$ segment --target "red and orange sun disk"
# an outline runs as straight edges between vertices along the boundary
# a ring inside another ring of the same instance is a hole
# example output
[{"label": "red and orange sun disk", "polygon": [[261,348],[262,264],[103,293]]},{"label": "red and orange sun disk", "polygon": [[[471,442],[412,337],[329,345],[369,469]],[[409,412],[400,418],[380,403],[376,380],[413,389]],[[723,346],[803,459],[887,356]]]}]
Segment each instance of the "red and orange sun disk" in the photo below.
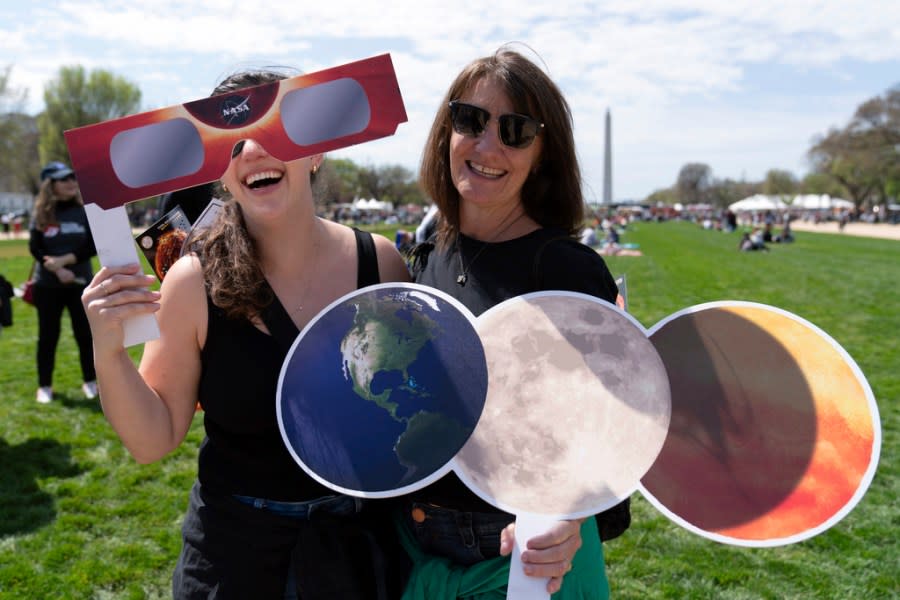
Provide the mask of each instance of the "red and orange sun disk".
[{"label": "red and orange sun disk", "polygon": [[642,481],[642,492],[664,514],[695,533],[726,543],[751,546],[774,546],[800,541],[827,529],[846,515],[859,501],[872,479],[880,450],[880,421],[872,392],[854,361],[833,339],[810,323],[780,309],[753,303],[725,302],[692,307],[669,317],[650,330],[650,338],[665,363],[672,388],[672,422],[660,455]]}]

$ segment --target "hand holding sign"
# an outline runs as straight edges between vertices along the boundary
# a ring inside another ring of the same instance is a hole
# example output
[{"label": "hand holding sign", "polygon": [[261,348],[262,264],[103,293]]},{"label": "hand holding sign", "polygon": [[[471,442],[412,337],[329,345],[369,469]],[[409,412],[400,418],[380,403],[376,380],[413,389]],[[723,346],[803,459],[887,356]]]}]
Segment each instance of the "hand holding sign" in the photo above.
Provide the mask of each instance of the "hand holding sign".
[{"label": "hand holding sign", "polygon": [[519,558],[527,540],[548,530],[554,521],[590,516],[611,507],[634,492],[662,446],[669,423],[669,389],[663,364],[639,323],[616,306],[593,297],[570,292],[538,292],[505,301],[477,317],[478,332],[484,344],[490,380],[484,413],[471,437],[454,461],[454,470],[477,495],[501,509],[516,514],[516,548],[510,570],[508,598],[547,598],[545,580],[525,576]]}]

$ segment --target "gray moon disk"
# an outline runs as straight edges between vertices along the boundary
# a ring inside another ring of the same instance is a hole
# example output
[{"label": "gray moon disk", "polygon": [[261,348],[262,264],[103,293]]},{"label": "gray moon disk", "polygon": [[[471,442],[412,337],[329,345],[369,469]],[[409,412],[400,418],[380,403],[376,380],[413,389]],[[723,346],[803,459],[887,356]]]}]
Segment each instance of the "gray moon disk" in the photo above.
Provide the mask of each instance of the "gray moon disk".
[{"label": "gray moon disk", "polygon": [[479,316],[476,327],[484,345],[488,374],[488,391],[483,413],[471,437],[455,458],[454,468],[462,480],[480,497],[507,512],[551,515],[561,518],[577,518],[604,510],[634,492],[665,442],[671,411],[670,388],[664,364],[639,323],[615,306],[591,296],[570,292],[539,292],[507,300]]}]

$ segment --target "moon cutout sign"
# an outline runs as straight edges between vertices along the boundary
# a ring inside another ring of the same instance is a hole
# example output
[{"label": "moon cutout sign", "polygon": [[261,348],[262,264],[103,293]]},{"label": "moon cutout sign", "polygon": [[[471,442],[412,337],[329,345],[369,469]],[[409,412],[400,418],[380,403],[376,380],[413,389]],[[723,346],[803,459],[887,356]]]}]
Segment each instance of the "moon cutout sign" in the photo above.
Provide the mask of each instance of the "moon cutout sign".
[{"label": "moon cutout sign", "polygon": [[742,302],[718,302],[692,307],[669,316],[650,330],[650,339],[665,364],[672,392],[672,417],[668,435],[657,460],[642,480],[642,492],[651,503],[674,522],[700,535],[724,543],[746,546],[777,546],[805,540],[833,526],[856,505],[872,481],[880,450],[880,420],[872,391],[853,359],[826,333],[796,315],[765,305]]},{"label": "moon cutout sign", "polygon": [[609,508],[636,490],[640,479],[654,461],[666,436],[670,411],[669,386],[662,361],[639,323],[615,306],[591,296],[569,292],[539,292],[510,299],[481,314],[475,323],[484,347],[489,378],[485,408],[475,430],[454,461],[454,470],[477,495],[506,512],[545,515],[556,519],[585,517]]}]

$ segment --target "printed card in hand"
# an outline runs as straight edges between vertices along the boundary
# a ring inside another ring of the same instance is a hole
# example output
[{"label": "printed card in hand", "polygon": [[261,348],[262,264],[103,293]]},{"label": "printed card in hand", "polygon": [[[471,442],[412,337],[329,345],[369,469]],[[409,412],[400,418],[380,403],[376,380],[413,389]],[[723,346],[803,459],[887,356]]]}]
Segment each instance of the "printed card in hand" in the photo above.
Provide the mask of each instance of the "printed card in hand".
[{"label": "printed card in hand", "polygon": [[184,214],[180,207],[175,207],[145,231],[136,237],[137,242],[158,278],[162,281],[169,269],[181,255],[182,247],[191,229],[191,223]]}]

